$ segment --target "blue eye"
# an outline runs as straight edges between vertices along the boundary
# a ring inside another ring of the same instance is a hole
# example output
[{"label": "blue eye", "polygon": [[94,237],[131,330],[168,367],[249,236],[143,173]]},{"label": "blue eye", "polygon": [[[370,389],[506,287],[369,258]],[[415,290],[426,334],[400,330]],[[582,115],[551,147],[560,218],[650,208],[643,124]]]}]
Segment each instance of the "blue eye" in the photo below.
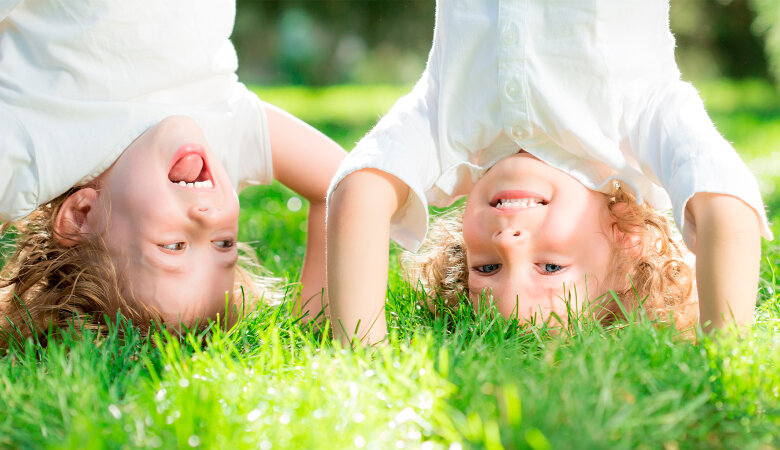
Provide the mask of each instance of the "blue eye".
[{"label": "blue eye", "polygon": [[543,265],[543,269],[545,273],[549,274],[558,272],[562,270],[563,268],[564,267],[556,264],[547,263]]},{"label": "blue eye", "polygon": [[485,264],[487,265],[478,266],[474,267],[474,270],[481,273],[488,274],[492,273],[500,269],[501,265],[499,264]]}]

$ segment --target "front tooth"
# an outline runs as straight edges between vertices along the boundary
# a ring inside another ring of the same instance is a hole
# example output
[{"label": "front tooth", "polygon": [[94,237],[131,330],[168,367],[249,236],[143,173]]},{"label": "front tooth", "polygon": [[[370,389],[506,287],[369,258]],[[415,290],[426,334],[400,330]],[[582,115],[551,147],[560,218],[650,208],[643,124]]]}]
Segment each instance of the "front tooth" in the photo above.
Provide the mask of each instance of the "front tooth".
[{"label": "front tooth", "polygon": [[177,183],[181,186],[186,186],[187,183],[185,181],[181,180],[181,181]]},{"label": "front tooth", "polygon": [[197,182],[197,181],[194,183],[196,188],[200,188],[204,187],[204,183],[202,182]]},{"label": "front tooth", "polygon": [[194,183],[190,182],[188,184],[187,182],[187,187],[192,188],[194,188]]},{"label": "front tooth", "polygon": [[204,186],[207,188],[213,188],[213,184],[211,180],[208,180],[204,182]]}]

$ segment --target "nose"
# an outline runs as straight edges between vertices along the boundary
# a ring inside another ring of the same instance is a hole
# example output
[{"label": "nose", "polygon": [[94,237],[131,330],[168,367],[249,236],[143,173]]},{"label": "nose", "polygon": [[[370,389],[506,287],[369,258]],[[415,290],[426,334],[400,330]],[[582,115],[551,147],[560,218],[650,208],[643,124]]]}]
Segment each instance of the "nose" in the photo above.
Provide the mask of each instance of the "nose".
[{"label": "nose", "polygon": [[216,208],[205,205],[193,205],[188,211],[188,215],[190,219],[196,222],[203,224],[212,224],[214,221],[217,213]]},{"label": "nose", "polygon": [[493,234],[492,238],[495,246],[501,249],[507,249],[517,245],[527,240],[528,232],[516,227],[509,227],[500,230]]}]

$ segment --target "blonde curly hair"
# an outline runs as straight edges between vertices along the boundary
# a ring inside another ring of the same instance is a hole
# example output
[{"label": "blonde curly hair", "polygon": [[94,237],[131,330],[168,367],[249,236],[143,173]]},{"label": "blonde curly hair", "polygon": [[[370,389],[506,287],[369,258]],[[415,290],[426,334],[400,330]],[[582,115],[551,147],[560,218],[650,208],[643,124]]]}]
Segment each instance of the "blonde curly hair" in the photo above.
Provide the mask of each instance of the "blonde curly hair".
[{"label": "blonde curly hair", "polygon": [[[79,189],[74,188],[52,201],[43,205],[24,219],[1,225],[0,234],[5,234],[12,226],[16,231],[16,247],[0,273],[0,317],[4,317],[0,325],[0,348],[8,346],[12,341],[35,335],[44,344],[48,328],[65,328],[72,326],[78,331],[89,329],[100,335],[107,332],[109,323],[119,312],[145,334],[154,323],[163,324],[159,312],[139,301],[129,298],[122,286],[125,281],[117,269],[103,240],[98,236],[88,236],[77,245],[66,248],[60,244],[55,233],[54,223],[58,212],[67,198]],[[280,280],[259,274],[261,269],[254,256],[254,252],[247,246],[241,246],[239,262],[235,267],[235,280],[227,317],[223,322],[228,327],[246,312],[248,305],[244,303],[245,299],[252,302],[262,298],[266,300],[280,297],[278,286]]]},{"label": "blonde curly hair", "polygon": [[[604,324],[625,318],[623,310],[628,312],[643,308],[651,318],[663,321],[669,320],[672,313],[675,326],[680,329],[688,329],[697,321],[698,304],[694,286],[693,270],[686,260],[689,253],[675,235],[668,216],[645,203],[640,206],[631,194],[618,187],[614,195],[607,194],[609,213],[613,221],[612,249],[615,255],[608,270],[610,274],[602,285],[604,291],[612,290],[620,304],[608,293],[596,304],[600,306],[593,315]],[[469,265],[467,261],[462,228],[464,207],[459,207],[439,216],[434,219],[424,243],[418,253],[404,252],[401,261],[407,278],[415,283],[419,281],[431,296],[439,296],[445,307],[454,308],[464,299],[468,299]],[[435,303],[429,300],[429,307],[435,309]]]}]

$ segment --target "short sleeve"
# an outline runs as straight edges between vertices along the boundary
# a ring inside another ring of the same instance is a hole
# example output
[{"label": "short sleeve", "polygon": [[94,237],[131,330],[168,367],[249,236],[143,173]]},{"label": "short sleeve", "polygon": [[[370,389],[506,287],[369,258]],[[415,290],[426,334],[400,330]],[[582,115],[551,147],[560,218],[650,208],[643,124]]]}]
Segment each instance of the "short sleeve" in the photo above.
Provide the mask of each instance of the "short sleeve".
[{"label": "short sleeve", "polygon": [[219,156],[235,188],[239,192],[248,186],[270,184],[273,179],[273,166],[268,123],[264,103],[241,83],[235,83],[235,91],[229,102],[223,106],[229,110],[198,111],[195,115],[204,130],[212,148]]},{"label": "short sleeve", "polygon": [[33,144],[26,130],[23,126],[10,111],[0,104],[0,136],[3,136],[0,151],[0,223],[7,222],[22,218],[38,206],[38,170],[36,162],[36,156],[33,150]]},{"label": "short sleeve", "polygon": [[741,199],[755,211],[759,220],[762,236],[772,240],[772,235],[756,179],[734,149],[718,132],[711,121],[697,92],[689,83],[678,81],[656,92],[643,102],[646,106],[640,114],[630,135],[631,145],[643,167],[653,172],[672,200],[675,221],[686,243],[690,243],[692,237],[686,233],[685,210],[688,201],[698,192],[705,192],[730,195]]},{"label": "short sleeve", "polygon": [[22,3],[22,0],[0,0],[0,21],[4,20],[11,12],[15,7]]},{"label": "short sleeve", "polygon": [[249,119],[246,125],[249,129],[244,134],[244,142],[240,142],[236,173],[237,181],[237,191],[241,192],[246,186],[262,184],[270,184],[273,179],[273,167],[268,122],[263,102],[257,99],[251,105],[248,114]]},{"label": "short sleeve", "polygon": [[351,173],[368,168],[380,170],[396,177],[409,186],[410,190],[409,196],[404,204],[391,219],[390,235],[392,239],[408,250],[415,251],[421,244],[427,232],[428,216],[426,191],[432,187],[441,171],[437,151],[438,147],[434,132],[436,97],[436,89],[426,71],[410,93],[400,99],[344,160],[335,174],[328,192],[328,200],[339,182]]}]

